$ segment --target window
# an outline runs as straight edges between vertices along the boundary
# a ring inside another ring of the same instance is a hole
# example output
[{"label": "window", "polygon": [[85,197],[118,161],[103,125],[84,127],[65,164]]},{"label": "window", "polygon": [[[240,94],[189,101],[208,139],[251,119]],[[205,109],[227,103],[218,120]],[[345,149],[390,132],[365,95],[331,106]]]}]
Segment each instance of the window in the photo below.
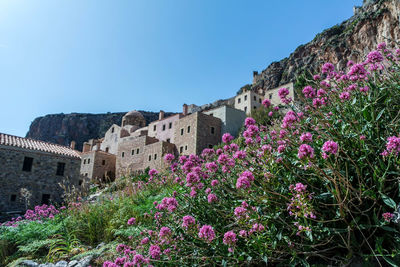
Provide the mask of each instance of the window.
[{"label": "window", "polygon": [[256,100],[257,102],[257,97],[256,96],[253,97],[255,102]]},{"label": "window", "polygon": [[256,109],[256,106],[254,106],[253,109]]},{"label": "window", "polygon": [[139,154],[139,147],[136,151],[136,154]]},{"label": "window", "polygon": [[184,131],[183,127],[181,130],[181,135],[183,135]]},{"label": "window", "polygon": [[186,144],[185,148],[185,152],[188,148],[188,147]]},{"label": "window", "polygon": [[125,153],[123,152],[121,153],[122,159],[124,157]]},{"label": "window", "polygon": [[211,116],[213,116],[213,113],[208,114]]},{"label": "window", "polygon": [[156,125],[153,126],[153,131],[156,131]]},{"label": "window", "polygon": [[151,161],[151,156],[150,154],[148,160]]},{"label": "window", "polygon": [[213,148],[213,145],[211,144],[208,145],[209,148]]},{"label": "window", "polygon": [[131,155],[134,155],[135,154],[135,150],[134,149],[131,151]]},{"label": "window", "polygon": [[114,133],[114,126],[111,130],[112,133]]},{"label": "window", "polygon": [[262,101],[261,102],[261,97],[259,100],[260,105]]},{"label": "window", "polygon": [[16,194],[12,194],[10,197],[10,201],[13,202],[17,201],[16,200]]},{"label": "window", "polygon": [[29,157],[25,157],[24,159],[23,166],[22,170],[25,171],[30,172],[32,170],[33,158]]},{"label": "window", "polygon": [[163,124],[162,129],[164,132],[166,130],[166,126],[167,125]]},{"label": "window", "polygon": [[88,173],[86,173],[85,176],[88,177]]},{"label": "window", "polygon": [[81,186],[83,182],[83,180],[79,180],[78,185]]},{"label": "window", "polygon": [[170,143],[170,139],[169,138],[166,140],[169,144]]},{"label": "window", "polygon": [[244,101],[247,101],[247,95],[244,96]]},{"label": "window", "polygon": [[270,93],[269,96],[270,101],[272,99],[272,95],[274,94]]},{"label": "window", "polygon": [[56,175],[61,176],[65,175],[64,174],[65,167],[65,163],[61,162],[58,162],[57,164],[57,168]]},{"label": "window", "polygon": [[190,133],[190,126],[188,126],[187,129],[187,133]]},{"label": "window", "polygon": [[238,98],[238,103],[241,103],[241,98]]},{"label": "window", "polygon": [[86,159],[84,159],[83,164],[86,164]]},{"label": "window", "polygon": [[183,153],[183,146],[181,146],[180,149],[180,153]]},{"label": "window", "polygon": [[102,160],[102,165],[105,165],[106,161],[104,160]]},{"label": "window", "polygon": [[158,159],[157,158],[157,154],[154,154],[154,160]]},{"label": "window", "polygon": [[211,134],[214,134],[215,132],[215,128],[213,127],[211,127]]},{"label": "window", "polygon": [[170,122],[169,125],[169,129],[173,128],[172,127],[172,122]]},{"label": "window", "polygon": [[50,201],[50,194],[42,194],[42,199],[41,204],[45,204],[48,205]]},{"label": "window", "polygon": [[109,150],[109,147],[106,147],[106,151],[108,154]]},{"label": "window", "polygon": [[247,112],[247,107],[244,107],[244,111]]},{"label": "window", "polygon": [[90,164],[90,157],[87,161],[88,164]]}]

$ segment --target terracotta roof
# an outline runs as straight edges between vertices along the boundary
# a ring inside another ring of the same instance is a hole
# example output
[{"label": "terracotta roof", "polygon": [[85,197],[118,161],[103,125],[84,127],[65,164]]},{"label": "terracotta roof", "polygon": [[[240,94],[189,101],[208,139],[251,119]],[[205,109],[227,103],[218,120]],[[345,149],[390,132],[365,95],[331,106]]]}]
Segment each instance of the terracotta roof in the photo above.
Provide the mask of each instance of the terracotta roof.
[{"label": "terracotta roof", "polygon": [[68,147],[42,141],[32,139],[28,138],[24,138],[6,134],[0,133],[0,145],[10,146],[39,151],[45,152],[52,153],[65,156],[79,158],[81,157],[78,151],[76,151]]}]

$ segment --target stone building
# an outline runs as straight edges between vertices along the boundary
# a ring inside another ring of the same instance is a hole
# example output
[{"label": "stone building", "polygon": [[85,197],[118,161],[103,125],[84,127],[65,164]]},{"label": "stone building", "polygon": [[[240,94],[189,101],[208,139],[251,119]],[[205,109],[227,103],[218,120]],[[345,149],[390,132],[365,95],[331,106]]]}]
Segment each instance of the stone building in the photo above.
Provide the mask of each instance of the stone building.
[{"label": "stone building", "polygon": [[84,181],[84,177],[81,177],[79,173],[81,158],[80,153],[74,150],[74,143],[71,148],[41,141],[4,134],[0,134],[0,213],[14,211],[22,212],[27,209],[39,204],[60,203],[63,199],[64,192],[60,184],[64,184],[68,187],[80,188]]},{"label": "stone building", "polygon": [[148,135],[152,137],[156,138],[161,141],[164,141],[170,143],[174,143],[174,131],[176,123],[186,114],[181,113],[165,118],[164,115],[164,111],[160,111],[159,116],[159,120],[153,122],[148,125]]},{"label": "stone building", "polygon": [[99,150],[92,150],[94,151],[89,151],[81,153],[81,166],[80,171],[81,175],[89,178],[89,179],[101,182],[104,181],[111,181],[115,180],[116,155],[106,152]]},{"label": "stone building", "polygon": [[221,128],[221,135],[226,134],[224,133],[229,133],[235,137],[237,137],[239,133],[240,130],[244,124],[244,122],[246,118],[246,114],[245,112],[226,105],[224,105],[204,112],[204,114],[210,115],[220,119],[222,123]]},{"label": "stone building", "polygon": [[264,97],[253,91],[249,90],[243,92],[235,97],[234,108],[236,109],[243,110],[247,115],[251,114],[251,111],[256,109],[262,105],[262,100],[263,102]]},{"label": "stone building", "polygon": [[296,100],[294,98],[294,85],[291,81],[291,83],[285,84],[276,88],[266,90],[264,98],[270,100],[272,105],[277,105],[281,104],[281,101],[278,93],[279,89],[283,88],[287,88],[289,91],[289,93],[288,98],[289,96],[292,100]]}]

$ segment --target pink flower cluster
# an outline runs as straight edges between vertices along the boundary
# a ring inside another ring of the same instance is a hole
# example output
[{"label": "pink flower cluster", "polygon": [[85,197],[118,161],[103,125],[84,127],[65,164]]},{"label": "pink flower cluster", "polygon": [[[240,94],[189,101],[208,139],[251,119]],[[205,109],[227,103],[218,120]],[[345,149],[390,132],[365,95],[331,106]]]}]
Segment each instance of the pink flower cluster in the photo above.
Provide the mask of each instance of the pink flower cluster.
[{"label": "pink flower cluster", "polygon": [[203,225],[200,229],[198,234],[199,238],[203,239],[208,242],[211,243],[215,238],[216,236],[213,227],[209,225]]},{"label": "pink flower cluster", "polygon": [[393,154],[391,155],[398,155],[400,151],[400,137],[392,136],[387,138],[386,149],[381,155],[386,156]]}]

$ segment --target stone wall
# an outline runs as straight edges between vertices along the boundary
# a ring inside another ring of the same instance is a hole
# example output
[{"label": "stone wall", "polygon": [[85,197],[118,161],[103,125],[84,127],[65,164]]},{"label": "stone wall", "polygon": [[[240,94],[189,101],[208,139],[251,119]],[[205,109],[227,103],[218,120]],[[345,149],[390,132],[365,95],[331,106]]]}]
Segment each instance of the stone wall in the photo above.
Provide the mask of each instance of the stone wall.
[{"label": "stone wall", "polygon": [[235,97],[235,101],[234,108],[247,112],[246,113],[248,116],[251,112],[251,111],[257,108],[262,105],[263,96],[260,95],[254,92],[249,90],[250,91],[246,91],[241,94],[240,94]]},{"label": "stone wall", "polygon": [[[50,196],[50,203],[60,203],[64,192],[59,183],[65,183],[69,182],[69,186],[79,187],[83,180],[79,173],[81,159],[58,155],[50,153],[18,148],[19,147],[0,146],[0,212],[15,211],[23,211],[27,208],[31,208],[42,203],[42,199],[46,198],[45,194]],[[29,157],[33,158],[32,167],[30,171],[23,171],[24,157]],[[56,175],[58,162],[65,164],[63,175]],[[25,199],[21,193],[21,189],[26,189],[31,196]]]},{"label": "stone wall", "polygon": [[160,140],[161,141],[166,141],[167,143],[168,139],[170,143],[174,143],[174,130],[176,123],[183,115],[181,114],[177,114],[172,116],[150,123],[148,127],[148,134],[149,136],[154,137]]},{"label": "stone wall", "polygon": [[118,143],[121,127],[115,124],[113,124],[106,132],[103,140],[100,147],[102,151],[104,151],[112,154],[117,155],[118,151]]},{"label": "stone wall", "polygon": [[[104,181],[109,180],[113,181],[115,179],[115,175],[116,155],[108,153],[101,151],[91,151],[82,154],[81,171],[81,175],[86,176],[91,179],[99,181]],[[87,161],[90,159],[90,162]]]},{"label": "stone wall", "polygon": [[289,94],[288,96],[294,100],[294,84],[292,83],[287,83],[289,84],[285,84],[276,88],[270,89],[265,91],[265,99],[269,99],[274,106],[281,104],[281,102],[280,98],[278,94],[279,89],[284,88],[288,88],[289,92]]},{"label": "stone wall", "polygon": [[199,154],[206,148],[216,145],[220,143],[222,138],[221,129],[222,123],[220,119],[212,116],[207,115],[203,113],[198,113],[197,122],[197,134],[195,143],[196,145],[195,154]]},{"label": "stone wall", "polygon": [[155,143],[151,144],[145,146],[145,151],[143,159],[143,169],[147,168],[161,170],[166,168],[167,166],[164,161],[163,158],[166,153],[176,154],[176,152],[175,145],[167,142],[161,141]]}]

